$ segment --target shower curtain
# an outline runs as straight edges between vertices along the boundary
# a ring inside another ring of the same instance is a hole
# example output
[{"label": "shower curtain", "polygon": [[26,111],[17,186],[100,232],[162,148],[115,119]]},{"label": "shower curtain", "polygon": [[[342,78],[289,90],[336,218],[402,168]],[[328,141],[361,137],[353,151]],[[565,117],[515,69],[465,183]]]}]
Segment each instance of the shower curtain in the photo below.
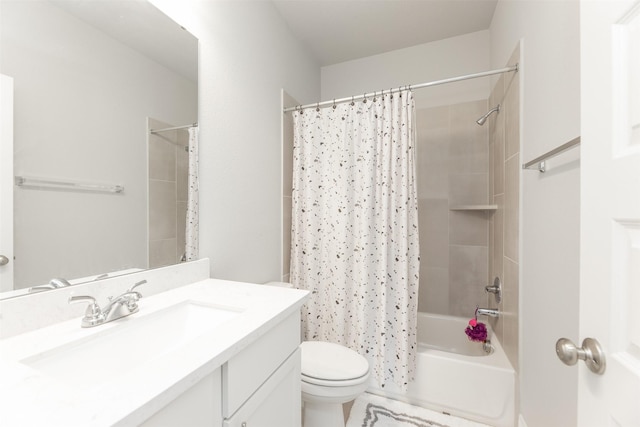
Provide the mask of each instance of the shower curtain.
[{"label": "shower curtain", "polygon": [[362,101],[342,104],[323,109],[313,108],[294,112],[294,142],[291,281],[296,287],[311,291],[311,297],[302,312],[305,339],[328,341],[344,345],[368,358],[373,378],[380,388],[390,381],[404,389],[413,376],[417,348],[416,328],[419,257],[417,202],[414,164],[414,110],[412,92],[403,91],[395,94]]},{"label": "shower curtain", "polygon": [[198,259],[199,245],[199,199],[198,176],[198,166],[199,162],[198,155],[198,127],[194,126],[189,128],[189,137],[188,148],[189,152],[188,173],[188,194],[187,203],[185,260],[192,261]]}]

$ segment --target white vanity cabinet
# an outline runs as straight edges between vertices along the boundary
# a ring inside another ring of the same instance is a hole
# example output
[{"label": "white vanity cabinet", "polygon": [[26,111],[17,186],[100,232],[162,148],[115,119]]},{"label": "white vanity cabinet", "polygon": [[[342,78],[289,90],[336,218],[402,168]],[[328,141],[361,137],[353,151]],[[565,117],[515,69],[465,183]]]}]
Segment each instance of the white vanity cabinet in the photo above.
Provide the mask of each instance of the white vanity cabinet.
[{"label": "white vanity cabinet", "polygon": [[231,359],[222,368],[222,378],[224,427],[301,427],[300,355],[299,345],[300,339],[300,326],[299,313],[295,312],[260,338]]},{"label": "white vanity cabinet", "polygon": [[300,354],[300,327],[299,312],[290,315],[228,361],[220,368],[197,383],[142,424],[143,427],[165,427],[182,425],[192,427],[301,427]]}]

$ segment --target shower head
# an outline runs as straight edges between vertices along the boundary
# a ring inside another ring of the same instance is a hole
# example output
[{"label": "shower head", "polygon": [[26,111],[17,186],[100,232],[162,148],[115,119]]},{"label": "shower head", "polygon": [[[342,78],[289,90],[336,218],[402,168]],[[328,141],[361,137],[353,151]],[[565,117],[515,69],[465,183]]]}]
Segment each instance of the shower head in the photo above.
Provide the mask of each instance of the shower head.
[{"label": "shower head", "polygon": [[492,109],[484,115],[477,120],[476,121],[477,124],[481,126],[485,123],[487,119],[491,114],[495,112],[499,113],[500,111],[500,104],[499,104],[494,108]]}]

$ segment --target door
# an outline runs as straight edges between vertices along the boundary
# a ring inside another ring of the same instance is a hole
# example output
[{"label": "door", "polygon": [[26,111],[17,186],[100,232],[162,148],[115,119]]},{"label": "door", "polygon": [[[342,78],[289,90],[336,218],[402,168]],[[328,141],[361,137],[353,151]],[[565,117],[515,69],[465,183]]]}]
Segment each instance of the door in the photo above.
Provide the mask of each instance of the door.
[{"label": "door", "polygon": [[13,290],[13,78],[0,74],[0,292]]},{"label": "door", "polygon": [[640,0],[604,1],[583,0],[580,5],[581,11],[581,241],[580,340],[589,337],[597,339],[603,347],[606,357],[606,369],[603,375],[596,375],[580,364],[578,391],[578,425],[582,427],[597,426],[640,426]]}]

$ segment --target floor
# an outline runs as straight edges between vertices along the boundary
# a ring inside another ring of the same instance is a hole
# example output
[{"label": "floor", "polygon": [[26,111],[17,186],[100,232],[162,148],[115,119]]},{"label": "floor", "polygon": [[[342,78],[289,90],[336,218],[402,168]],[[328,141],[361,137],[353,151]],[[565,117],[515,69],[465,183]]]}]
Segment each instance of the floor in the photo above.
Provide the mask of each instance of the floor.
[{"label": "floor", "polygon": [[343,410],[345,423],[347,422],[351,409],[354,403],[354,401],[351,401],[344,404],[343,405]]}]

